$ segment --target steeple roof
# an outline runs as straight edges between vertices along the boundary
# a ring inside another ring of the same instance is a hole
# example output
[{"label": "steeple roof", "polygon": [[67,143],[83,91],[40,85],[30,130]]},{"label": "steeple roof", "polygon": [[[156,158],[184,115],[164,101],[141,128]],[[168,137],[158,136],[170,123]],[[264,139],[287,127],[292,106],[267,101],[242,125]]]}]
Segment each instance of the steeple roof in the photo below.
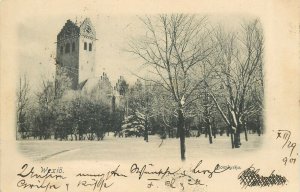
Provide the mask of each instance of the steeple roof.
[{"label": "steeple roof", "polygon": [[57,41],[80,35],[87,36],[85,37],[96,39],[96,33],[95,29],[92,24],[90,19],[89,18],[85,18],[82,22],[77,22],[79,21],[74,22],[68,19],[64,26],[61,30],[57,36]]},{"label": "steeple roof", "polygon": [[80,25],[80,34],[88,37],[96,39],[96,33],[95,29],[92,24],[90,19],[89,18],[85,18],[83,22]]}]

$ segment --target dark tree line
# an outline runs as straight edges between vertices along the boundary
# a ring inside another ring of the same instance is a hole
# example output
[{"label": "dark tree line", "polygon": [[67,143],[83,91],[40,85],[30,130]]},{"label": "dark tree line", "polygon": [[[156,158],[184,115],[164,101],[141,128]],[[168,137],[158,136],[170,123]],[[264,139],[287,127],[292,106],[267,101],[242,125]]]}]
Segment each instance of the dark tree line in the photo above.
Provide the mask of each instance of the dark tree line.
[{"label": "dark tree line", "polygon": [[98,97],[96,98],[84,94],[80,91],[75,91],[68,89],[70,81],[65,74],[60,74],[59,78],[63,79],[63,81],[57,80],[55,87],[54,82],[43,80],[40,90],[33,95],[30,96],[28,92],[29,86],[27,80],[23,83],[20,79],[20,87],[18,93],[18,125],[17,136],[23,139],[27,138],[40,139],[75,140],[102,140],[107,132],[121,132],[121,123],[124,117],[124,111],[113,105],[113,99],[110,95],[109,98],[102,99]]}]

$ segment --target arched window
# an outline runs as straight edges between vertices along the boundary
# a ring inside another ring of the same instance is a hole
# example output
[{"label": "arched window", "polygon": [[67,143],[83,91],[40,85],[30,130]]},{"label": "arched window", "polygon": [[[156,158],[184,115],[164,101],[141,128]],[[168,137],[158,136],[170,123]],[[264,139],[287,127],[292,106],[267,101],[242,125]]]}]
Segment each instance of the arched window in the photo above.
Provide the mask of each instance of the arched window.
[{"label": "arched window", "polygon": [[92,51],[92,43],[89,43],[89,51]]},{"label": "arched window", "polygon": [[84,50],[87,50],[87,44],[88,43],[84,42]]},{"label": "arched window", "polygon": [[68,43],[66,44],[65,53],[69,53],[70,51],[70,44]]},{"label": "arched window", "polygon": [[63,54],[63,46],[61,46],[60,49],[60,54]]},{"label": "arched window", "polygon": [[76,51],[75,50],[75,42],[73,42],[72,45],[72,52]]}]

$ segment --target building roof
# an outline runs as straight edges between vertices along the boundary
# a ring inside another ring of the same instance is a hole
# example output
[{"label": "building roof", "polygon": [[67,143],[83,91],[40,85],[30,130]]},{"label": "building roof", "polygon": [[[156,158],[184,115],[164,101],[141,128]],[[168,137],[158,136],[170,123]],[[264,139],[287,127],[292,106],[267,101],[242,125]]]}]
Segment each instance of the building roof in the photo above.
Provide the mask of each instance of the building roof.
[{"label": "building roof", "polygon": [[90,78],[86,80],[81,83],[80,82],[81,87],[81,91],[82,90],[86,92],[90,92],[94,89],[99,87],[100,85],[100,78],[98,77],[93,77],[95,78]]},{"label": "building roof", "polygon": [[89,78],[82,82],[78,84],[78,90],[80,90],[86,94],[92,94],[97,93],[95,94],[100,94],[99,91],[102,94],[111,95],[113,90],[111,83],[106,73],[103,73],[99,78],[99,76],[97,77]]},{"label": "building roof", "polygon": [[92,24],[90,19],[89,18],[85,18],[82,22],[77,22],[79,21],[74,22],[70,20],[67,20],[65,24],[57,36],[57,41],[60,41],[72,37],[76,36],[81,35],[85,36],[89,38],[96,39],[96,33],[95,29]]}]

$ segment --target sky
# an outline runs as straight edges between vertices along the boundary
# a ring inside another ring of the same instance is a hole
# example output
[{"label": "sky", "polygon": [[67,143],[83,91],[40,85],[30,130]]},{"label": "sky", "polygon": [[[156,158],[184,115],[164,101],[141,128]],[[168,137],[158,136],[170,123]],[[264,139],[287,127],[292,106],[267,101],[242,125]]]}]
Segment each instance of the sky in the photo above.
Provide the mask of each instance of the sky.
[{"label": "sky", "polygon": [[[95,28],[97,37],[96,46],[96,64],[95,75],[100,76],[103,72],[107,73],[112,83],[115,83],[120,76],[124,76],[127,81],[133,82],[138,78],[131,73],[133,72],[137,74],[140,67],[138,59],[127,52],[129,39],[142,35],[141,24],[137,16],[133,15],[117,15],[112,16],[100,15],[94,17],[90,17],[91,21]],[[18,39],[19,63],[20,75],[22,76],[26,74],[33,89],[38,88],[42,79],[53,79],[55,68],[56,44],[56,36],[62,28],[67,20],[70,19],[75,22],[76,20],[81,21],[86,17],[72,16],[60,16],[62,17],[50,18],[36,17],[23,20],[18,26]]]},{"label": "sky", "polygon": [[[124,76],[129,83],[134,83],[137,78],[134,74],[144,73],[141,66],[141,60],[126,51],[130,38],[138,38],[145,33],[143,25],[137,15],[100,15],[88,16],[90,19],[96,30],[97,41],[96,42],[96,66],[95,70],[96,76],[100,76],[103,72],[107,73],[112,83],[115,84],[119,76]],[[56,37],[68,19],[70,19],[75,22],[76,20],[81,21],[87,16],[69,15],[47,16],[39,15],[39,17],[31,17],[22,19],[18,25],[18,37],[19,67],[21,76],[25,74],[28,77],[31,88],[35,90],[39,88],[42,79],[53,79],[55,73]],[[240,17],[229,17],[215,16],[210,18],[210,22],[215,23],[227,23],[227,26],[231,27],[241,23]],[[230,21],[228,25],[228,20]]]}]

